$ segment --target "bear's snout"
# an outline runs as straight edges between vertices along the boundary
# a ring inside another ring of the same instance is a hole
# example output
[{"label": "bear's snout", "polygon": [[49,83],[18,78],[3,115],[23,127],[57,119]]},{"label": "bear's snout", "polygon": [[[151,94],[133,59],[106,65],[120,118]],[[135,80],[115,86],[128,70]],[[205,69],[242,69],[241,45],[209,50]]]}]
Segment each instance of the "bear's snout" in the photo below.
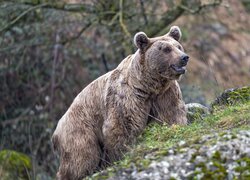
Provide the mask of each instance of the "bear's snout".
[{"label": "bear's snout", "polygon": [[185,54],[181,56],[180,63],[182,66],[186,66],[188,61],[189,61],[189,56]]}]

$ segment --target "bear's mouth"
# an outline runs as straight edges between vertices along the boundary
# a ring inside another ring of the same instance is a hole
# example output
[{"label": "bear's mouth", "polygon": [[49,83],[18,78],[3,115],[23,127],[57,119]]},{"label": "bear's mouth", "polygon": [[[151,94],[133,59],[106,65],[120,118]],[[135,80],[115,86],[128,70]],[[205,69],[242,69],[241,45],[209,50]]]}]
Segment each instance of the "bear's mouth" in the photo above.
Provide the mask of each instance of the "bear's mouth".
[{"label": "bear's mouth", "polygon": [[184,74],[186,72],[186,68],[184,64],[184,66],[182,65],[178,65],[180,66],[172,64],[170,67],[179,74]]}]

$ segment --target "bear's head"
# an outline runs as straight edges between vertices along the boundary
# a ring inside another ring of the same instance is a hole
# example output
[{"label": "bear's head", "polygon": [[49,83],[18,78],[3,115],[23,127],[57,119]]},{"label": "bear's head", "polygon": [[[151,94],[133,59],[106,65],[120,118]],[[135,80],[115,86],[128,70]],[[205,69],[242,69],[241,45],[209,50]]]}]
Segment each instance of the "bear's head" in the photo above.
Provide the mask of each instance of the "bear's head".
[{"label": "bear's head", "polygon": [[181,37],[181,32],[178,26],[173,26],[167,34],[163,36],[154,38],[148,38],[146,34],[142,32],[137,33],[134,37],[134,42],[139,50],[140,56],[140,63],[151,73],[166,79],[173,80],[179,79],[181,75],[186,72],[186,67],[189,57],[185,53],[183,48],[179,41]]}]

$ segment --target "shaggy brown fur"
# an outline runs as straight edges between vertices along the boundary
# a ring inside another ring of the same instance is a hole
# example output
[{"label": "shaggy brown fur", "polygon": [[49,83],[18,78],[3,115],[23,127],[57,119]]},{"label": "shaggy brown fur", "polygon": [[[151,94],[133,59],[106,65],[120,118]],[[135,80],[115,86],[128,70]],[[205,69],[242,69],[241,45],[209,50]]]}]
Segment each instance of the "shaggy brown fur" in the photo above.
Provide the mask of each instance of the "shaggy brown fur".
[{"label": "shaggy brown fur", "polygon": [[134,38],[135,45],[139,48],[135,54],[129,56],[123,60],[117,68],[95,80],[79,93],[68,110],[60,120],[54,133],[52,139],[54,148],[59,152],[60,158],[60,166],[57,175],[57,179],[67,180],[70,179],[79,179],[92,173],[99,168],[104,167],[114,161],[120,159],[127,146],[141,133],[147,124],[149,119],[165,122],[169,124],[187,124],[186,112],[180,89],[177,81],[181,75],[185,73],[185,65],[187,64],[188,58],[179,42],[181,33],[178,27],[173,26],[168,34],[155,38],[148,38],[145,33],[141,32],[136,34]]}]

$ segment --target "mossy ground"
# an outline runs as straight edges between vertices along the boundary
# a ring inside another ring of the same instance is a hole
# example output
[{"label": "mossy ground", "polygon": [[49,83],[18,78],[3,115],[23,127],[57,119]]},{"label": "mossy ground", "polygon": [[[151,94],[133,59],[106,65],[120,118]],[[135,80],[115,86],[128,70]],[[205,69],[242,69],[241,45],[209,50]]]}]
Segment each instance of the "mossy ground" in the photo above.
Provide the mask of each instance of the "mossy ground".
[{"label": "mossy ground", "polygon": [[[152,159],[156,159],[168,154],[167,149],[176,145],[183,141],[195,144],[196,139],[199,139],[202,135],[209,134],[217,132],[221,132],[225,130],[231,130],[236,132],[243,129],[247,130],[250,129],[250,101],[240,103],[224,107],[225,108],[215,108],[213,114],[209,115],[203,119],[198,118],[191,124],[187,126],[183,126],[175,125],[170,127],[163,125],[152,123],[146,128],[144,132],[138,139],[137,144],[132,147],[130,152],[124,155],[123,160],[117,162],[111,167],[101,173],[97,173],[86,179],[103,179],[107,178],[111,176],[120,169],[131,167],[131,165],[136,165],[137,168],[142,169],[148,166]],[[153,151],[154,156],[150,158],[145,158],[145,156]]]},{"label": "mossy ground", "polygon": [[21,179],[19,180],[26,179],[30,179],[29,175],[32,167],[31,163],[31,159],[26,155],[22,153],[11,150],[4,150],[0,151],[0,179],[4,180],[15,179]]}]

